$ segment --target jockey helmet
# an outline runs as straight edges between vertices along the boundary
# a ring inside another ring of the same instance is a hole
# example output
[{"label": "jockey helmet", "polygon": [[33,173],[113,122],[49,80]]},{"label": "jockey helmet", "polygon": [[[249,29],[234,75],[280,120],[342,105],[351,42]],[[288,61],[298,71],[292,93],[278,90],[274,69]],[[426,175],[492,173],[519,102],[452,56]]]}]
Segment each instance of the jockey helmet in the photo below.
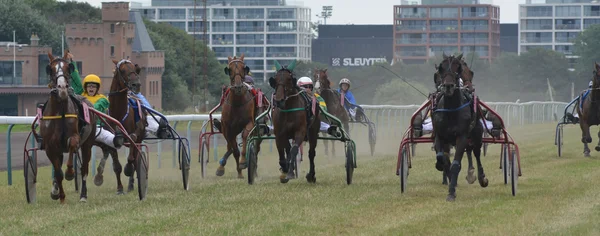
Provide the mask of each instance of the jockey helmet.
[{"label": "jockey helmet", "polygon": [[248,75],[246,75],[244,79],[245,84],[246,83],[253,84],[254,82],[252,77]]},{"label": "jockey helmet", "polygon": [[347,84],[349,88],[351,85],[351,83],[349,79],[345,78],[344,78],[340,80],[339,84],[340,88],[342,84]]},{"label": "jockey helmet", "polygon": [[311,85],[313,84],[312,80],[308,77],[301,77],[299,80],[298,78],[297,85],[301,87],[304,85]]},{"label": "jockey helmet", "polygon": [[94,83],[98,85],[98,89],[100,88],[101,84],[101,80],[97,75],[93,74],[90,74],[86,76],[83,81],[83,87],[85,87],[87,83]]}]

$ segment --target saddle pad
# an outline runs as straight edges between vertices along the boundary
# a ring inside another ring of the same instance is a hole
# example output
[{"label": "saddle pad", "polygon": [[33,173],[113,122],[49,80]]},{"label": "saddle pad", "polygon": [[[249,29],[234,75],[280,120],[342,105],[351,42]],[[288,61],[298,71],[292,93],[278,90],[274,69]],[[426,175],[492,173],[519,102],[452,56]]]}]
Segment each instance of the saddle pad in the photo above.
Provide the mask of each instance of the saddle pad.
[{"label": "saddle pad", "polygon": [[139,100],[132,98],[128,98],[129,101],[129,105],[131,105],[134,111],[134,119],[136,123],[141,119],[141,112]]},{"label": "saddle pad", "polygon": [[85,122],[88,124],[90,124],[89,108],[87,104],[88,103],[82,102],[83,113]]}]

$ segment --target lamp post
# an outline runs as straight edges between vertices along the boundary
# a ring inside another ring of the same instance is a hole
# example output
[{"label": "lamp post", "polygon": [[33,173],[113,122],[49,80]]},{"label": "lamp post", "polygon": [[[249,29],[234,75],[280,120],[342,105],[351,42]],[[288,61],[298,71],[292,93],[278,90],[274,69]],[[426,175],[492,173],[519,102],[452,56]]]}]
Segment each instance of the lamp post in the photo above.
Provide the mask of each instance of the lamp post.
[{"label": "lamp post", "polygon": [[322,9],[321,15],[317,14],[316,16],[324,19],[324,23],[326,26],[326,20],[332,16],[332,6],[323,6]]}]

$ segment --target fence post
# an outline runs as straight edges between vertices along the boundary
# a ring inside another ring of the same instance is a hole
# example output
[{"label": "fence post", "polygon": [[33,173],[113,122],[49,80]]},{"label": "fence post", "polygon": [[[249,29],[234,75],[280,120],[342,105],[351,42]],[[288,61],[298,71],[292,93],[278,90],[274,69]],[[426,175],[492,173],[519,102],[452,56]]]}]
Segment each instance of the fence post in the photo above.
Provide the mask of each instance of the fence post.
[{"label": "fence post", "polygon": [[14,126],[14,124],[10,124],[8,127],[7,136],[7,169],[8,181],[8,185],[11,186],[12,184],[12,162],[11,143],[11,133],[12,129]]}]

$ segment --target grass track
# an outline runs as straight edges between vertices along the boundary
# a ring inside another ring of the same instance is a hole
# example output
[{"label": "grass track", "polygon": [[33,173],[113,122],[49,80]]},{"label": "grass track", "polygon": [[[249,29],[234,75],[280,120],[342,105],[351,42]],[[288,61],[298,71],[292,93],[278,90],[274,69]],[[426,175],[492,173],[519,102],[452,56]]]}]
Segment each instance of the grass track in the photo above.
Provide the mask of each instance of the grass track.
[{"label": "grass track", "polygon": [[[46,234],[67,234],[104,235],[108,234],[215,235],[420,235],[464,234],[473,235],[598,235],[600,231],[600,186],[596,183],[600,176],[600,153],[592,152],[592,158],[583,158],[578,126],[570,126],[565,129],[565,144],[562,158],[558,158],[553,144],[554,124],[514,128],[510,130],[521,148],[523,176],[519,179],[519,191],[516,197],[511,196],[510,185],[504,185],[499,167],[499,145],[491,145],[487,156],[482,159],[490,185],[483,190],[478,184],[468,185],[465,178],[468,163],[464,159],[457,192],[457,202],[446,203],[447,186],[441,185],[441,174],[433,168],[435,162],[429,145],[420,145],[410,173],[407,193],[400,194],[399,180],[394,171],[399,140],[382,140],[378,142],[379,156],[360,155],[352,186],[346,185],[341,145],[337,146],[338,157],[328,158],[322,155],[322,141],[318,145],[316,165],[317,185],[307,184],[304,176],[285,185],[279,183],[276,157],[267,151],[259,159],[259,179],[255,185],[249,187],[245,180],[235,178],[234,161],[230,158],[224,178],[213,175],[217,165],[211,158],[206,179],[201,179],[197,153],[193,154],[191,190],[186,193],[182,188],[180,173],[168,164],[159,169],[152,162],[148,199],[142,203],[137,200],[137,192],[116,197],[114,174],[109,170],[105,171],[105,184],[97,188],[88,177],[89,203],[80,204],[72,182],[65,181],[67,200],[64,206],[50,199],[50,168],[40,168],[37,205],[28,205],[25,200],[22,171],[16,171],[14,186],[0,186],[1,203],[0,230],[1,235]],[[357,142],[358,149],[366,149],[366,142]],[[6,175],[0,172],[0,183],[6,183]],[[307,171],[308,161],[306,157],[301,172]]]}]

